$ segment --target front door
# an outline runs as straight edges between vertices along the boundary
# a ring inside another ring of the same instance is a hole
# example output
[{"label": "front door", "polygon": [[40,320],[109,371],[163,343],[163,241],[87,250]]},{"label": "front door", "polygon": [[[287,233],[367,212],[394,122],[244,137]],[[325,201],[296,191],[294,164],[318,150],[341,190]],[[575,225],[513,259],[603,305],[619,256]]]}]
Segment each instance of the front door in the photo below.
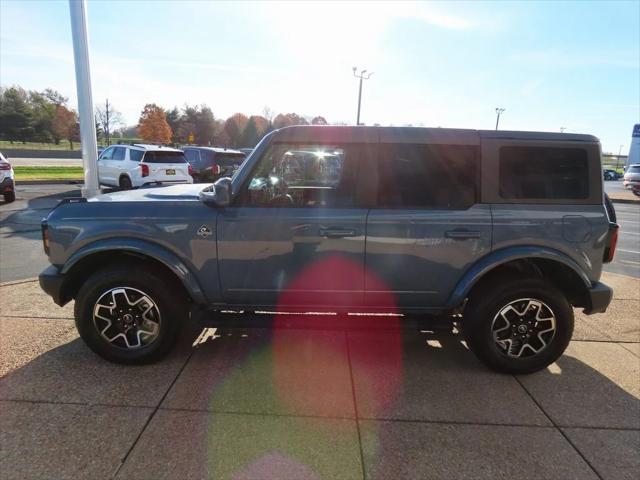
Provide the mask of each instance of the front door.
[{"label": "front door", "polygon": [[479,204],[479,150],[477,145],[386,144],[379,149],[377,200],[368,217],[366,256],[367,279],[366,304],[380,308],[435,308],[443,306],[459,279],[474,262],[491,251],[491,206]]},{"label": "front door", "polygon": [[231,304],[314,308],[362,305],[364,300],[364,266],[366,210],[361,203],[357,179],[362,157],[358,148],[350,145],[297,145],[276,143],[270,146],[234,199],[234,204],[219,213],[217,224],[219,271],[224,300]]}]

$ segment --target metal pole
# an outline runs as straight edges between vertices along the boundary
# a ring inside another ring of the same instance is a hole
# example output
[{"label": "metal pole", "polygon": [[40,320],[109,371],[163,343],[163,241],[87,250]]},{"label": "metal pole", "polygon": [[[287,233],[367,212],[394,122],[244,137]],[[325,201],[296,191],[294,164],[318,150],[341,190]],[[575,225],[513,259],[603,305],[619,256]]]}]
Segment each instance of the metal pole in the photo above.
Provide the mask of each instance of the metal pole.
[{"label": "metal pole", "polygon": [[356,125],[360,125],[360,117],[361,105],[362,85],[363,81],[362,77],[360,77],[359,84],[358,107],[357,110],[357,121]]},{"label": "metal pole", "polygon": [[105,112],[106,118],[106,136],[107,146],[110,146],[110,131],[109,110],[109,103],[107,98],[106,101],[106,108]]},{"label": "metal pole", "polygon": [[86,12],[87,8],[86,0],[69,0],[70,17],[71,21],[78,104],[84,176],[84,186],[81,191],[84,198],[100,194],[98,179],[97,158],[97,144],[91,87],[89,59]]},{"label": "metal pole", "polygon": [[362,88],[363,80],[367,80],[374,74],[371,72],[367,75],[365,75],[367,71],[366,69],[361,71],[360,74],[357,74],[357,67],[353,67],[353,73],[356,78],[359,78],[359,89],[358,100],[357,117],[357,121],[356,125],[360,125],[361,100],[362,94]]},{"label": "metal pole", "polygon": [[498,107],[495,109],[497,116],[496,121],[495,130],[498,130],[500,115],[506,110],[503,108]]}]

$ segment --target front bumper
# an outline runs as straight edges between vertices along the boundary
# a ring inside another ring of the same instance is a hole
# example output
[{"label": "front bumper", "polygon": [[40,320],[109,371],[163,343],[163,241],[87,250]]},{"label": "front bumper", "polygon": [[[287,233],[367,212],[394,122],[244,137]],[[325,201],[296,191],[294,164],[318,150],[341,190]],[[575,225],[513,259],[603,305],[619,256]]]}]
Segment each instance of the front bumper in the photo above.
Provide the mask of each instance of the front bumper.
[{"label": "front bumper", "polygon": [[62,306],[70,300],[63,294],[63,288],[65,276],[59,272],[58,268],[50,264],[38,277],[40,286],[44,292],[51,296],[54,301],[57,305]]},{"label": "front bumper", "polygon": [[611,302],[613,295],[613,290],[608,286],[601,282],[597,282],[588,290],[590,307],[589,308],[585,308],[584,313],[589,314],[604,313]]}]

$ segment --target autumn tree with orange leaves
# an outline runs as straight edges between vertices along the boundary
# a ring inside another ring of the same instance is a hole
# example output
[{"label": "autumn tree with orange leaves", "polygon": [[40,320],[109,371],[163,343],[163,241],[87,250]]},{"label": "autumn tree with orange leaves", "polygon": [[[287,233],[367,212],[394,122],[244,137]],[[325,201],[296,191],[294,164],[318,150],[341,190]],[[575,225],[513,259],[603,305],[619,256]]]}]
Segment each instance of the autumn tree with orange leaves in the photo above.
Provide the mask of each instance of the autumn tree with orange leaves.
[{"label": "autumn tree with orange leaves", "polygon": [[143,110],[139,120],[138,132],[140,136],[144,141],[165,144],[170,143],[172,138],[173,133],[167,119],[164,109],[155,104],[146,104]]}]

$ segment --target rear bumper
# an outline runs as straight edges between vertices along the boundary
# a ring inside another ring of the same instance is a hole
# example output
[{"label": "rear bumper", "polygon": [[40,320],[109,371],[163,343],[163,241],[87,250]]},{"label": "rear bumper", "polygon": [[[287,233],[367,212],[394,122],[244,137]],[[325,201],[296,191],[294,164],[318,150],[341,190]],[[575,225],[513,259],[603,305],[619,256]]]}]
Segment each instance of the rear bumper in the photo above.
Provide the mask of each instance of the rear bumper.
[{"label": "rear bumper", "polygon": [[68,299],[63,296],[63,287],[65,276],[60,273],[57,267],[50,265],[38,276],[40,286],[44,292],[51,296],[54,301],[57,305],[62,306],[68,302]]},{"label": "rear bumper", "polygon": [[583,313],[589,314],[604,313],[611,302],[613,295],[613,290],[608,286],[601,282],[597,282],[588,290],[590,307],[585,309]]},{"label": "rear bumper", "polygon": [[14,190],[14,179],[10,177],[6,178],[0,182],[0,194],[2,194],[10,192]]}]

